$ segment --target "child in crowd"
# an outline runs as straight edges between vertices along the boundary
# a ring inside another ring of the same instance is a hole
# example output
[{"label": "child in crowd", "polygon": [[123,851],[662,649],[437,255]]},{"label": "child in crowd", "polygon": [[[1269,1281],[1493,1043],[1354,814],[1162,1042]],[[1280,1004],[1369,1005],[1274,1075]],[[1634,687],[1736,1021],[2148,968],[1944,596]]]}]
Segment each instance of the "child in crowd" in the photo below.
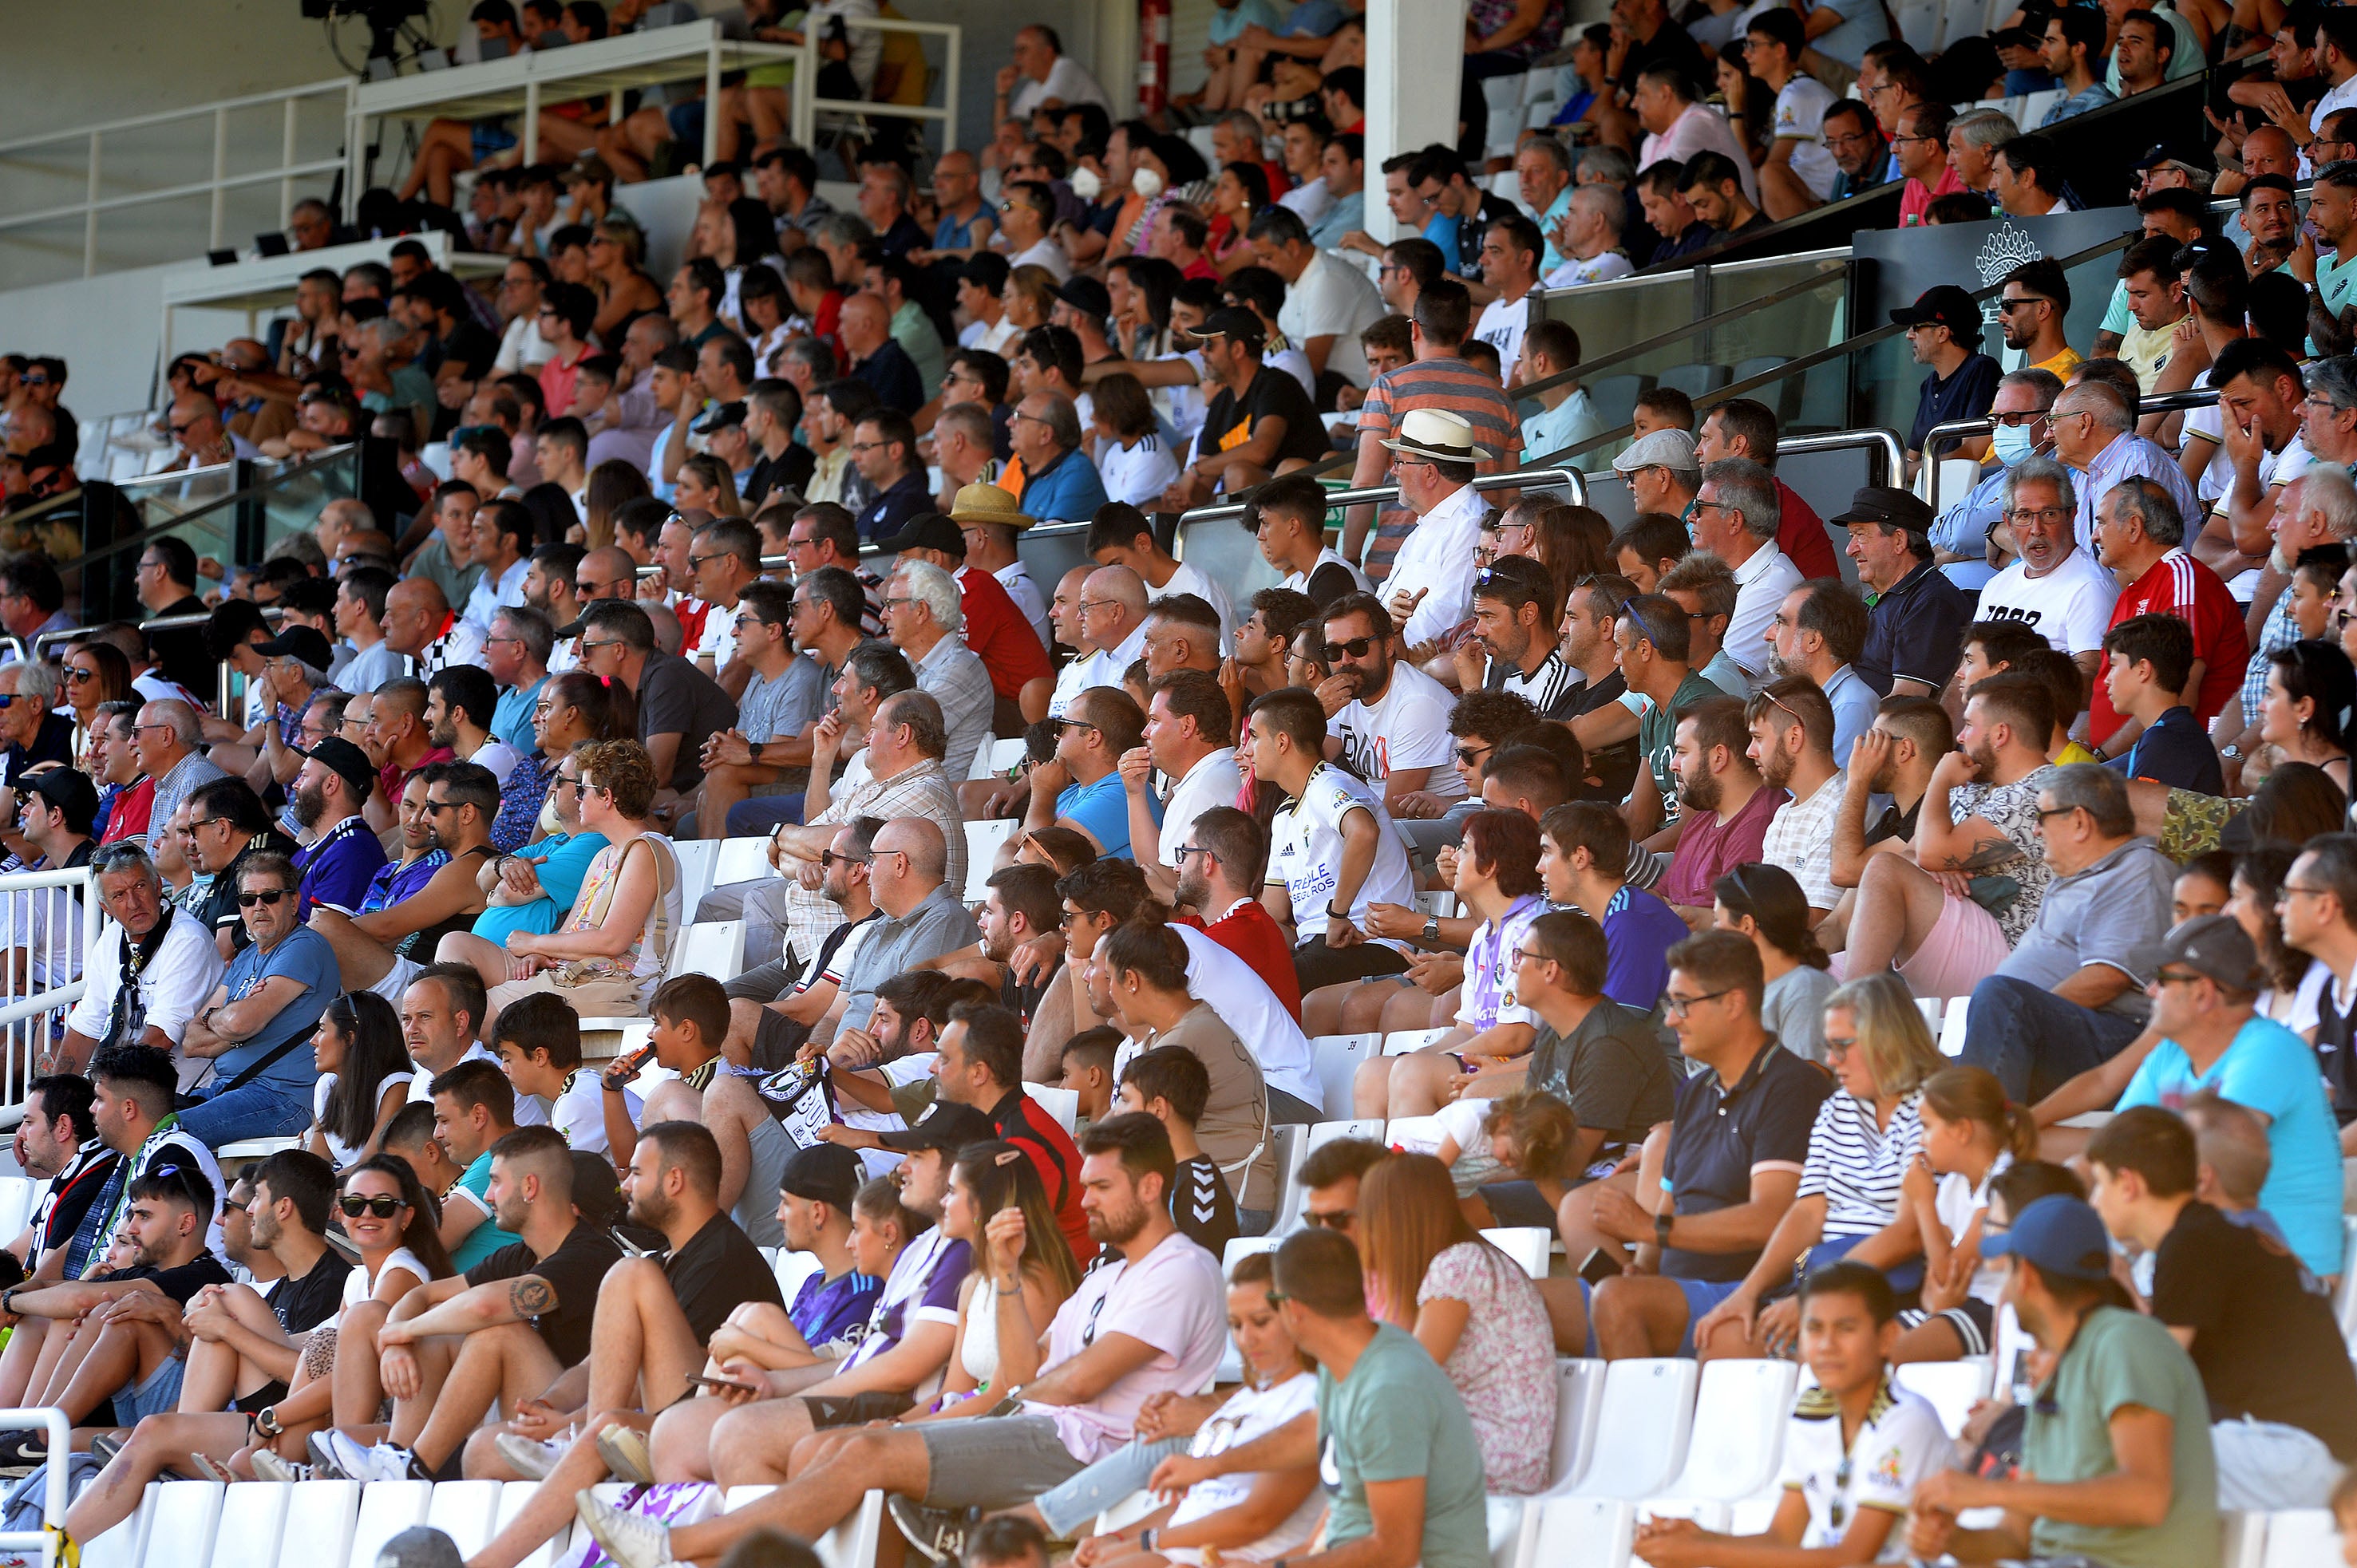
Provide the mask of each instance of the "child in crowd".
[{"label": "child in crowd", "polygon": [[1532,1181],[1551,1208],[1560,1204],[1566,1190],[1564,1166],[1579,1130],[1570,1108],[1550,1093],[1524,1090],[1493,1100],[1459,1099],[1442,1108],[1436,1117],[1442,1133],[1435,1154],[1450,1170],[1452,1182],[1469,1221],[1479,1227],[1492,1226],[1496,1221],[1478,1192],[1488,1182],[1520,1179]]},{"label": "child in crowd", "polygon": [[2002,1274],[1981,1262],[1981,1238],[1986,1224],[1992,1185],[2018,1160],[2035,1159],[2038,1132],[2027,1109],[2008,1101],[1998,1080],[1984,1069],[1960,1065],[1942,1070],[1925,1083],[1921,1111],[1924,1144],[1902,1181],[1902,1202],[1912,1210],[1924,1248],[1926,1272],[1921,1309],[1901,1313],[1903,1334],[1894,1358],[1899,1361],[1951,1360],[1991,1351]]},{"label": "child in crowd", "polygon": [[2233,854],[2227,850],[2212,851],[2188,861],[2173,883],[2171,919],[2172,926],[2196,917],[2223,913],[2232,897]]},{"label": "child in crowd", "polygon": [[1690,1520],[1649,1520],[1640,1527],[1633,1555],[1655,1568],[1699,1568],[1737,1560],[1754,1568],[1806,1568],[1831,1563],[1866,1563],[1881,1560],[1885,1544],[1899,1540],[1918,1482],[1950,1465],[1950,1437],[1931,1403],[1891,1381],[1891,1361],[1900,1333],[1892,1289],[1879,1270],[1843,1260],[1812,1272],[1802,1287],[1801,1354],[1815,1382],[1801,1391],[1787,1427],[1778,1511],[1764,1533],[1739,1537],[1703,1530]]},{"label": "child in crowd", "polygon": [[[578,1015],[570,1004],[553,993],[525,996],[503,1008],[493,1022],[490,1037],[500,1066],[519,1098],[536,1094],[551,1102],[550,1122],[575,1150],[603,1155],[610,1150],[602,1087],[597,1074],[583,1068]],[[631,1123],[638,1124],[642,1112],[640,1098],[627,1088],[622,1094]]]},{"label": "child in crowd", "polygon": [[1064,1046],[1060,1058],[1061,1074],[1057,1086],[1078,1095],[1074,1133],[1089,1123],[1103,1120],[1110,1114],[1114,1090],[1114,1056],[1123,1036],[1111,1026],[1102,1026],[1075,1034]]},{"label": "child in crowd", "polygon": [[1125,1112],[1145,1112],[1164,1123],[1178,1166],[1169,1188],[1170,1209],[1178,1229],[1216,1258],[1223,1257],[1226,1243],[1240,1233],[1233,1197],[1221,1168],[1203,1152],[1195,1129],[1210,1097],[1210,1075],[1200,1059],[1182,1047],[1166,1045],[1138,1054],[1122,1071],[1118,1110]]}]

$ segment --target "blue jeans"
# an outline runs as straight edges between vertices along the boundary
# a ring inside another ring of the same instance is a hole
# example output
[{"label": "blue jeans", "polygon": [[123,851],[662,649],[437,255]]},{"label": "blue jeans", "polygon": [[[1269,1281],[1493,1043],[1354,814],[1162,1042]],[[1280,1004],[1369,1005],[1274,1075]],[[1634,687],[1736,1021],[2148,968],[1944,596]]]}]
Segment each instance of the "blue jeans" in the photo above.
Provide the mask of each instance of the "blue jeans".
[{"label": "blue jeans", "polygon": [[265,1076],[179,1112],[179,1122],[195,1137],[216,1150],[227,1144],[252,1138],[288,1136],[300,1133],[310,1124],[313,1113],[310,1087],[300,1088]]},{"label": "blue jeans", "polygon": [[1148,1443],[1135,1439],[1032,1500],[1054,1538],[1073,1539],[1101,1512],[1143,1488],[1162,1459],[1189,1453],[1191,1440],[1186,1436]]},{"label": "blue jeans", "polygon": [[2014,1102],[2033,1105],[2072,1078],[2110,1059],[2142,1032],[2136,1019],[2082,1007],[2021,979],[1999,975],[1987,977],[1976,985],[1970,999],[1962,1061],[1992,1071]]},{"label": "blue jeans", "polygon": [[728,837],[766,836],[780,824],[802,824],[804,795],[799,792],[791,795],[759,796],[738,802],[728,810],[725,826]]}]

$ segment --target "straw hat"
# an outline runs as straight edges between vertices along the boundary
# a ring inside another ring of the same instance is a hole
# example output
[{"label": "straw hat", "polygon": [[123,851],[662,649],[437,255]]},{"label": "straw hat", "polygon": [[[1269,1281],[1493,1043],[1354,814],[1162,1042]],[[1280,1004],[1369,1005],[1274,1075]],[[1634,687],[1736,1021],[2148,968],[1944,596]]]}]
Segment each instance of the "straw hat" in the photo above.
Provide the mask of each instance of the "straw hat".
[{"label": "straw hat", "polygon": [[961,488],[955,495],[950,516],[957,523],[998,524],[1020,531],[1032,527],[1036,520],[1019,511],[1015,497],[1005,489],[990,483],[974,483]]},{"label": "straw hat", "polygon": [[1487,461],[1495,455],[1473,442],[1473,426],[1460,415],[1436,409],[1421,408],[1408,411],[1401,422],[1399,437],[1380,444],[1391,451],[1442,462],[1459,463]]}]

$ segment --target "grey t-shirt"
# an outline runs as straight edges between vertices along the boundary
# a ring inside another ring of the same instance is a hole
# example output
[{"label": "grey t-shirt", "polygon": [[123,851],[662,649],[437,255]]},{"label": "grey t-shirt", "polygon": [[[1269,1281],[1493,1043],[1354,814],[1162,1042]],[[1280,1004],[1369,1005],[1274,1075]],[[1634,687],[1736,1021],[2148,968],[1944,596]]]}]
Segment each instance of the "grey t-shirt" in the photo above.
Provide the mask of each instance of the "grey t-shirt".
[{"label": "grey t-shirt", "polygon": [[1529,1088],[1554,1095],[1570,1106],[1580,1126],[1603,1129],[1607,1145],[1641,1144],[1652,1126],[1672,1117],[1676,1077],[1651,1016],[1605,997],[1592,1008],[1566,1039],[1543,1022],[1534,1041],[1526,1079]]},{"label": "grey t-shirt", "polygon": [[943,885],[899,919],[886,915],[861,941],[840,984],[845,1004],[839,1028],[864,1028],[872,1014],[877,986],[921,961],[979,941],[980,929],[962,902]]},{"label": "grey t-shirt", "polygon": [[2154,976],[2132,957],[2137,946],[2157,941],[2169,927],[2176,866],[2147,838],[2137,836],[2080,872],[2050,881],[2030,929],[1996,972],[2050,991],[2082,967],[2106,964],[2128,977],[2129,986],[2101,1011],[2140,1022],[2148,1017],[2151,1006],[2143,988]]},{"label": "grey t-shirt", "polygon": [[1762,1025],[1788,1049],[1814,1063],[1824,1060],[1823,1001],[1839,983],[1829,972],[1803,963],[1766,984],[1761,1007]]},{"label": "grey t-shirt", "polygon": [[756,675],[739,701],[737,728],[755,746],[798,735],[802,728],[831,710],[834,704],[829,689],[837,671],[827,670],[815,659],[798,654],[790,660],[787,670],[774,681]]}]

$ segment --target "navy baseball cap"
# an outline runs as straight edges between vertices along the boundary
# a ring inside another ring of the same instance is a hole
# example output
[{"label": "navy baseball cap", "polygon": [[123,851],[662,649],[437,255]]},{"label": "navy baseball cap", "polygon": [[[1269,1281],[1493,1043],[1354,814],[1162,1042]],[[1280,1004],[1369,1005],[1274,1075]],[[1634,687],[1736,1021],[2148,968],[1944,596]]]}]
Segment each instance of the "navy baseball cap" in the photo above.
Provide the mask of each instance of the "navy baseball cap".
[{"label": "navy baseball cap", "polygon": [[2011,1255],[2036,1265],[2043,1273],[2085,1281],[2100,1281],[2111,1275],[2110,1238],[2100,1218],[2087,1202],[2060,1193],[2037,1199],[2014,1217],[2009,1231],[1985,1234],[1980,1247],[1985,1259]]}]

